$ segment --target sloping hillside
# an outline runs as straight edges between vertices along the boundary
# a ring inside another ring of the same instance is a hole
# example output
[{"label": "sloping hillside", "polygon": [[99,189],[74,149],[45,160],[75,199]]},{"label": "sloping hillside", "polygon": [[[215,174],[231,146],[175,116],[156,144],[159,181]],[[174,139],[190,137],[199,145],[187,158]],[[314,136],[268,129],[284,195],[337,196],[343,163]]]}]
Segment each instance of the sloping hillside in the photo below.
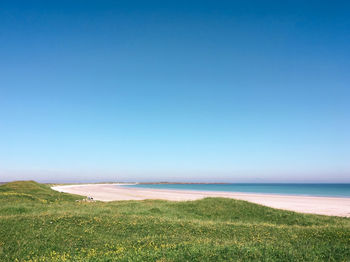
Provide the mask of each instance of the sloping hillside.
[{"label": "sloping hillside", "polygon": [[52,190],[48,185],[38,183],[34,181],[14,181],[16,182],[11,182],[0,186],[0,199],[8,201],[12,201],[16,199],[19,200],[38,200],[50,202],[57,201],[69,201],[79,199],[83,198],[82,197],[69,194],[62,193]]},{"label": "sloping hillside", "polygon": [[350,261],[350,219],[324,216],[310,215],[278,210],[238,200],[217,198],[209,198],[197,201],[177,202],[148,200],[144,201],[96,202],[74,201],[82,197],[60,193],[52,190],[47,186],[31,181],[23,181],[10,183],[0,186],[0,261],[73,261],[282,261]]}]

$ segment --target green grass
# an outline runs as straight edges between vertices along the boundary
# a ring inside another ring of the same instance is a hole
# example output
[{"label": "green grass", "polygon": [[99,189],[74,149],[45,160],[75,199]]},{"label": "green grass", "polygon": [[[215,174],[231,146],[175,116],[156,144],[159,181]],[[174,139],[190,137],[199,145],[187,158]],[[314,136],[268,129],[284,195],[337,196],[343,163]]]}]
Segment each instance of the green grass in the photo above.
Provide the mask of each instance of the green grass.
[{"label": "green grass", "polygon": [[274,209],[238,200],[219,198],[209,198],[197,201],[177,202],[147,200],[143,201],[125,201],[105,203],[101,202],[78,202],[81,197],[57,192],[52,190],[47,186],[30,181],[10,183],[0,186],[0,261],[153,261],[350,261],[350,219],[344,218],[302,214]]}]

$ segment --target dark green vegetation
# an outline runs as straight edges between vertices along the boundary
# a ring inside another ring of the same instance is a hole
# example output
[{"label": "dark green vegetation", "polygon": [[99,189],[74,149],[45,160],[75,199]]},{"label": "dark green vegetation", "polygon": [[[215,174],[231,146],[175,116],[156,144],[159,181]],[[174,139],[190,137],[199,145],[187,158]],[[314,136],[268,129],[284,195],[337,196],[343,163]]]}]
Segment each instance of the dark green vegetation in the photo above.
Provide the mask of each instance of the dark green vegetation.
[{"label": "dark green vegetation", "polygon": [[307,215],[273,209],[246,202],[229,199],[209,198],[199,201],[179,202],[157,201],[126,201],[105,203],[99,202],[78,202],[81,197],[55,192],[47,186],[33,182],[14,182],[0,186],[0,261],[73,261],[244,261],[350,261],[350,219],[312,215]]}]

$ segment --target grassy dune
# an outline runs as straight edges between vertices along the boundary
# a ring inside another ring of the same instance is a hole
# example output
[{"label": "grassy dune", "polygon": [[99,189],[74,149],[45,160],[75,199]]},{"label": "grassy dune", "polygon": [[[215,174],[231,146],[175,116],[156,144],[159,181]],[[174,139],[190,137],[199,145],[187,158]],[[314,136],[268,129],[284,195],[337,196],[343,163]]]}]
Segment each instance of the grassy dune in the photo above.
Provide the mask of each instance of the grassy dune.
[{"label": "grassy dune", "polygon": [[81,197],[57,192],[52,190],[47,186],[30,181],[10,183],[0,186],[0,261],[153,261],[329,261],[350,261],[350,219],[324,216],[300,214],[292,212],[278,210],[232,199],[210,198],[196,201],[180,202],[156,201],[152,200],[140,201],[125,201],[105,203],[101,202],[80,202]]}]

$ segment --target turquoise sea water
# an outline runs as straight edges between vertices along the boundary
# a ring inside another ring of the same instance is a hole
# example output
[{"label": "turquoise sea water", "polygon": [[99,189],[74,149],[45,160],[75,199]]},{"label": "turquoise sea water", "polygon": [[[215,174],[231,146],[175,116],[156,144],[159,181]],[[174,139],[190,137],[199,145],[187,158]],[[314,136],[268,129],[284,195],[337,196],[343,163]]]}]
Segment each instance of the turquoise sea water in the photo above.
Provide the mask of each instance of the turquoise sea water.
[{"label": "turquoise sea water", "polygon": [[241,183],[237,184],[139,184],[127,186],[130,187],[163,189],[187,190],[210,191],[233,192],[256,193],[276,194],[295,195],[322,196],[345,197],[350,197],[350,184],[279,184],[273,183],[269,184],[263,183]]}]

